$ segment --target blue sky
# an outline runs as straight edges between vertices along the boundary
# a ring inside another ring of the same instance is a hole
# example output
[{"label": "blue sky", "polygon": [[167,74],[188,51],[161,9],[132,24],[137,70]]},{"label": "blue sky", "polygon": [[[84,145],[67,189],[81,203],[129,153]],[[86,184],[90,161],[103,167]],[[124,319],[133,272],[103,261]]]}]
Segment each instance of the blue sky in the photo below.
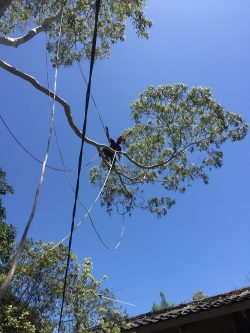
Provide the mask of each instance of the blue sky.
[{"label": "blue sky", "polygon": [[[91,257],[94,262],[96,278],[106,274],[110,277],[106,285],[115,290],[118,299],[134,303],[137,307],[127,307],[128,314],[133,315],[149,311],[154,300],[159,302],[159,291],[163,290],[170,302],[177,303],[190,300],[193,291],[201,288],[206,294],[211,295],[250,284],[249,243],[250,225],[249,194],[250,182],[249,172],[250,168],[249,135],[243,142],[226,144],[223,149],[225,157],[223,167],[210,173],[209,186],[197,181],[184,195],[176,194],[176,203],[167,216],[159,220],[147,213],[139,211],[125,221],[125,235],[121,245],[115,253],[107,250],[100,244],[87,219],[74,235],[73,248],[81,261],[85,257]],[[240,113],[249,123],[250,45],[250,5],[248,0],[202,0],[149,0],[146,12],[153,22],[149,40],[139,40],[129,24],[126,36],[126,42],[113,46],[110,59],[99,62],[95,65],[92,90],[104,120],[114,137],[131,125],[129,105],[137,98],[138,94],[151,85],[182,82],[190,86],[210,86],[216,100],[228,110]],[[1,69],[1,113],[20,140],[36,155],[43,159],[49,127],[50,112],[48,99],[25,82]],[[40,166],[24,154],[9,135],[4,127],[0,125],[1,167],[7,171],[8,181],[15,189],[15,195],[5,199],[8,215],[8,222],[14,224],[21,233],[29,215],[36,186],[40,173]],[[35,219],[30,232],[32,238],[57,242],[70,230],[73,195],[63,174],[47,170]],[[1,48],[1,58],[33,75],[46,86],[45,37],[41,35],[19,49]],[[74,118],[80,127],[82,122],[86,87],[76,66],[66,69],[60,69],[58,76],[58,93],[71,103]],[[58,105],[56,109],[56,126],[67,166],[76,168],[80,143],[68,126],[62,108]],[[114,215],[110,218],[98,203],[91,214],[104,239],[112,245],[119,239],[122,223],[121,216]],[[87,135],[100,142],[107,142],[94,108],[91,103]],[[89,185],[87,168],[82,172],[80,196],[86,206],[90,206],[99,190]],[[61,166],[54,138],[48,163]],[[94,149],[85,145],[84,163],[88,162],[96,153]],[[77,222],[84,214],[78,206]],[[160,188],[152,185],[151,191],[157,194]],[[49,69],[52,85],[53,69]]]}]

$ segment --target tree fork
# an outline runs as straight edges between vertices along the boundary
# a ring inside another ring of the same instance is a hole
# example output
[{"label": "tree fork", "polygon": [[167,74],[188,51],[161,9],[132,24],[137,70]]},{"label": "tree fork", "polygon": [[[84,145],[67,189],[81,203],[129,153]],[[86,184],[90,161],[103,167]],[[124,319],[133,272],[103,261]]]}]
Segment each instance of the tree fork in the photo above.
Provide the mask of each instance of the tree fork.
[{"label": "tree fork", "polygon": [[[67,119],[70,126],[74,133],[80,138],[82,138],[82,133],[75,124],[72,117],[71,112],[71,108],[69,104],[62,98],[43,86],[33,77],[2,60],[0,60],[0,67],[17,76],[23,79],[31,84],[38,90],[42,92],[48,96],[55,99],[63,108]],[[120,154],[124,156],[133,164],[138,167],[142,169],[154,169],[163,166],[167,164],[174,158],[178,156],[181,152],[187,148],[190,144],[185,147],[179,152],[174,152],[172,156],[168,159],[160,163],[151,165],[143,165],[135,160],[131,157],[125,152],[121,151],[121,152],[116,151],[104,144],[97,143],[96,141],[92,140],[85,136],[85,142],[97,148],[97,149],[106,148],[115,153]],[[131,177],[127,175],[125,175],[121,172],[117,170],[118,174],[119,173],[131,181],[135,181],[142,177],[145,174],[143,173],[135,177]]]},{"label": "tree fork", "polygon": [[58,20],[61,16],[62,12],[62,7],[60,11],[59,12],[59,13],[52,17],[45,19],[42,25],[36,27],[32,29],[26,34],[20,37],[14,38],[13,38],[6,36],[0,36],[0,44],[7,46],[16,47],[17,47],[27,42],[37,35],[38,34],[47,30],[48,27],[54,22]]}]

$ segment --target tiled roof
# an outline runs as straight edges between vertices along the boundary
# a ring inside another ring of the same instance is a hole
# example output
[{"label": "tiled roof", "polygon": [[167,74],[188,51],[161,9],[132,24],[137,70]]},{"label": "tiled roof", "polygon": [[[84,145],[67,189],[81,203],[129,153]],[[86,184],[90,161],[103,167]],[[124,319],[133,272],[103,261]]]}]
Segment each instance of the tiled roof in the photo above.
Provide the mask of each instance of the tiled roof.
[{"label": "tiled roof", "polygon": [[225,293],[210,297],[206,297],[200,300],[194,301],[176,306],[163,310],[152,312],[146,313],[129,319],[133,329],[151,324],[157,323],[161,321],[165,321],[190,315],[195,313],[202,312],[225,306],[250,300],[250,287],[244,288]]}]

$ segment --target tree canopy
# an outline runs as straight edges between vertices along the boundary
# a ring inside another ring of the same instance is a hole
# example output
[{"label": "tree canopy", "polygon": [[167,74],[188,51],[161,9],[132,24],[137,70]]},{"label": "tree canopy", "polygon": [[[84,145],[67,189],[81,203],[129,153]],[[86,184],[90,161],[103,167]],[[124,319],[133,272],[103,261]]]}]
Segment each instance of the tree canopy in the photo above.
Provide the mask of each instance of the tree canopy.
[{"label": "tree canopy", "polygon": [[164,292],[162,291],[160,291],[160,297],[161,299],[160,304],[153,303],[152,307],[152,311],[154,312],[170,308],[170,307],[174,306],[174,303],[172,303],[170,304],[167,300]]},{"label": "tree canopy", "polygon": [[[53,243],[44,243],[30,239],[26,243],[17,269],[11,284],[3,298],[0,301],[0,332],[13,332],[32,333],[36,332],[47,333],[52,333],[57,325],[59,312],[62,299],[62,292],[66,262],[67,248],[61,244],[53,249]],[[124,316],[115,304],[113,300],[114,296],[110,290],[102,286],[106,276],[99,280],[95,279],[93,275],[93,265],[91,260],[87,257],[82,264],[77,259],[72,253],[71,257],[64,311],[63,314],[61,332],[66,332],[67,327],[66,323],[69,319],[74,331],[83,333],[87,332],[97,326],[106,330],[107,333],[119,333],[122,325],[127,325],[124,320]],[[0,283],[4,279],[6,272],[4,262],[2,258],[4,254],[0,252]],[[9,252],[11,253],[8,263],[10,262],[15,250],[10,244]]]},{"label": "tree canopy", "polygon": [[[93,185],[103,188],[100,201],[110,215],[115,208],[120,214],[132,214],[136,208],[148,211],[159,217],[166,215],[175,202],[174,193],[179,192],[184,193],[194,181],[200,179],[207,185],[209,170],[223,166],[222,145],[228,141],[236,142],[245,138],[248,127],[240,115],[226,110],[214,99],[210,88],[198,87],[188,88],[184,83],[148,87],[131,106],[132,127],[123,130],[122,134],[125,139],[125,150],[117,153],[116,159],[113,165],[105,158],[102,149],[109,147],[85,136],[85,142],[95,148],[100,155],[101,163],[90,170],[90,180]],[[41,33],[46,33],[47,39],[46,46],[54,66],[71,66],[75,60],[89,59],[94,25],[94,0],[57,1],[53,0],[32,1],[3,0],[0,5],[0,44],[10,47],[19,47]],[[7,328],[9,332],[13,331],[20,325],[29,333],[42,326],[49,330],[53,328],[53,319],[56,315],[60,298],[65,261],[66,248],[60,246],[54,251],[51,244],[45,244],[28,240],[17,271],[5,303],[1,305],[3,310],[1,314],[2,331]],[[76,258],[72,255],[69,278],[72,283],[67,300],[66,317],[71,315],[75,327],[87,330],[98,324],[105,326],[114,315],[113,304],[108,304],[100,295],[100,288],[102,281],[96,281],[92,275],[92,263],[88,259],[82,264],[77,263]],[[131,19],[132,24],[139,37],[147,38],[151,22],[144,14],[145,0],[103,0],[98,27],[98,41],[96,59],[102,59],[108,56],[112,45],[125,39],[125,31],[127,19]],[[0,236],[3,246],[0,247],[0,276],[2,280],[6,274],[14,252],[16,229],[5,224],[6,213],[0,198]],[[43,86],[34,78],[0,59],[0,67],[30,83],[38,90],[49,97],[54,93]],[[81,138],[82,134],[72,118],[70,104],[60,96],[56,95],[55,100],[62,106],[68,123],[74,134]],[[12,193],[12,189],[5,182],[5,175],[1,170],[0,179],[0,194]],[[164,307],[169,305],[162,292],[160,306]],[[152,184],[156,185],[148,197],[147,190]],[[102,187],[106,179],[106,187]],[[40,290],[46,290],[45,295]]]},{"label": "tree canopy", "polygon": [[[52,333],[57,325],[59,312],[62,299],[62,293],[68,248],[61,244],[55,247],[53,243],[44,243],[40,241],[33,241],[31,238],[27,240],[12,281],[4,295],[0,300],[0,332],[19,333]],[[65,321],[70,319],[72,328],[78,332],[84,333],[96,326],[105,329],[107,333],[119,333],[122,325],[127,325],[124,320],[124,316],[112,299],[114,295],[109,289],[102,286],[107,277],[105,276],[99,280],[95,279],[93,275],[93,264],[90,258],[86,258],[83,262],[79,262],[76,256],[71,253],[68,281],[68,289],[66,294],[65,307],[61,332],[66,332],[66,326]],[[6,223],[6,213],[3,203],[3,197],[9,193],[13,193],[12,187],[7,184],[5,171],[0,169],[0,261],[0,285],[5,278],[7,274],[16,250],[16,228]]]},{"label": "tree canopy", "polygon": [[16,229],[11,225],[5,223],[6,219],[6,210],[3,204],[3,197],[7,194],[13,194],[13,188],[7,184],[6,178],[6,174],[0,167],[0,276],[8,271],[10,259],[14,249],[16,233]]},{"label": "tree canopy", "polygon": [[[176,201],[171,197],[176,191],[183,193],[197,179],[201,179],[205,184],[209,183],[207,171],[221,167],[223,162],[223,153],[221,149],[222,144],[229,140],[233,142],[241,140],[246,136],[248,127],[240,115],[227,111],[213,99],[211,90],[203,87],[196,87],[189,89],[185,84],[174,84],[147,88],[131,106],[131,116],[134,126],[125,130],[122,134],[126,141],[126,153],[123,154],[124,158],[121,163],[116,165],[102,193],[102,202],[110,213],[114,207],[121,211],[125,200],[125,211],[131,214],[135,207],[150,211],[160,217],[166,214],[168,210]],[[92,168],[90,172],[90,179],[93,184],[101,186],[107,174],[107,164],[105,160],[100,166]],[[167,195],[159,196],[156,190],[151,197],[145,199],[144,190],[148,184],[160,184],[164,189]]]},{"label": "tree canopy", "polygon": [[[146,210],[160,217],[165,215],[170,207],[175,203],[174,193],[178,191],[183,193],[197,178],[208,184],[208,170],[222,166],[223,159],[222,144],[229,140],[234,141],[242,140],[246,135],[248,127],[240,115],[224,110],[223,106],[215,101],[209,88],[195,87],[188,89],[187,85],[181,84],[167,84],[146,89],[131,106],[131,117],[134,124],[131,128],[124,129],[122,134],[126,141],[125,151],[117,153],[123,156],[122,163],[117,162],[112,167],[105,157],[101,149],[107,146],[85,136],[85,142],[97,149],[102,161],[100,165],[90,169],[90,180],[92,184],[101,187],[110,169],[109,177],[101,195],[101,204],[106,207],[108,213],[112,212],[114,208],[121,214],[132,213],[135,208]],[[91,40],[93,30],[95,1],[84,0],[64,1],[45,0],[41,1],[26,1],[18,2],[13,0],[8,2],[0,20],[0,31],[3,35],[0,39],[0,43],[9,46],[17,46],[28,41],[41,32],[46,32],[48,37],[47,47],[51,55],[51,61],[55,66],[60,26],[62,31],[57,64],[66,66],[82,59],[89,59]],[[102,58],[108,56],[112,44],[124,39],[126,20],[130,17],[138,35],[142,37],[148,37],[147,29],[151,27],[151,22],[145,16],[143,12],[145,0],[127,1],[103,0],[102,4],[98,29],[98,39],[97,58]],[[37,89],[50,97],[53,93],[39,83],[36,79],[1,60],[0,66],[11,73],[31,83]],[[70,104],[61,97],[56,95],[55,99],[63,108],[69,125],[75,134],[81,138],[82,134],[72,119]],[[11,38],[9,34],[32,27],[39,24],[21,37]],[[150,184],[161,185],[163,192],[158,186],[149,198],[145,196],[146,189]],[[17,4],[19,9],[17,13]]]},{"label": "tree canopy", "polygon": [[[3,14],[0,18],[0,33],[4,34],[0,38],[0,44],[16,47],[27,42],[41,32],[46,32],[48,36],[47,48],[51,55],[52,63],[67,66],[72,64],[75,60],[79,61],[90,57],[92,38],[94,26],[95,0],[75,0],[71,1],[63,0],[38,0],[30,1],[24,0],[20,1],[16,0],[8,1],[4,11],[4,2],[0,7],[0,14],[2,7]],[[109,56],[111,45],[116,43],[125,39],[125,31],[127,19],[131,19],[132,24],[135,29],[138,36],[144,38],[148,37],[147,29],[151,27],[152,23],[144,14],[143,10],[145,5],[145,0],[102,0],[102,3],[99,16],[98,31],[98,38],[99,40],[96,52],[96,57],[100,59]],[[60,26],[62,31],[58,59],[56,57]],[[30,28],[28,33],[14,38],[9,35],[16,34],[20,31],[25,31]]]}]

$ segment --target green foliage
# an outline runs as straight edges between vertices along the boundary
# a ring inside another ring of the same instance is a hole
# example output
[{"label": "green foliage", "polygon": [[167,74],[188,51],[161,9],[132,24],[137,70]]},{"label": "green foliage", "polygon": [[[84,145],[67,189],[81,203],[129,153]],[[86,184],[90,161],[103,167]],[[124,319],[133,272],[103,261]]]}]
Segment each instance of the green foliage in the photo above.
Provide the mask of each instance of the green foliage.
[{"label": "green foliage", "polygon": [[193,301],[200,300],[204,298],[208,297],[202,290],[199,290],[195,291],[192,295],[192,299]]},{"label": "green foliage", "polygon": [[117,326],[116,330],[111,330],[113,332],[120,332],[121,324],[124,320],[119,311],[111,300],[104,297],[112,298],[115,296],[107,289],[103,289],[101,284],[105,281],[106,277],[99,280],[97,280],[92,276],[93,266],[91,260],[87,258],[82,265],[77,264],[71,272],[70,281],[68,285],[68,295],[66,300],[67,306],[66,314],[72,318],[75,331],[84,332],[88,332],[95,327],[98,326],[105,328],[105,332],[109,332],[111,328]]},{"label": "green foliage", "polygon": [[13,254],[15,243],[16,230],[15,229],[12,225],[9,225],[2,221],[0,221],[0,276],[8,271],[9,267],[9,263]]},{"label": "green foliage", "polygon": [[0,333],[6,333],[4,332],[13,333],[34,333],[36,332],[35,328],[36,314],[29,309],[25,304],[18,302],[14,299],[11,301],[1,300],[0,303]]},{"label": "green foliage", "polygon": [[5,273],[8,269],[11,256],[13,254],[14,242],[16,234],[16,231],[14,227],[5,223],[6,215],[6,210],[3,205],[2,198],[4,195],[13,193],[13,188],[7,184],[6,179],[5,181],[6,174],[0,167],[0,276]]},{"label": "green foliage", "polygon": [[[66,264],[67,248],[61,245],[52,250],[53,243],[49,243],[35,242],[30,239],[26,243],[25,248],[10,288],[0,303],[0,332],[24,332],[30,333],[34,332],[47,333],[52,333],[58,323],[58,317],[62,300],[62,291]],[[120,328],[123,322],[123,317],[118,309],[115,308],[113,301],[105,299],[101,295],[113,297],[112,293],[107,289],[103,289],[102,284],[107,277],[97,281],[92,274],[93,269],[93,265],[90,259],[86,259],[83,264],[78,263],[76,256],[72,254],[70,263],[66,297],[65,302],[65,309],[63,315],[63,320],[70,318],[75,329],[80,332],[87,332],[96,325],[107,328],[112,326],[116,327],[116,332],[120,332]],[[106,333],[112,332],[110,328]],[[66,324],[62,331],[66,330]],[[4,278],[3,273],[0,280]]]},{"label": "green foliage", "polygon": [[0,168],[0,222],[1,222],[5,221],[6,217],[6,211],[4,207],[3,208],[2,197],[3,196],[7,194],[11,194],[14,192],[12,187],[11,186],[7,184],[5,177],[6,177],[6,173]]},{"label": "green foliage", "polygon": [[[152,311],[155,312],[161,310],[167,309],[175,305],[174,303],[168,303],[168,302],[165,295],[163,291],[160,291],[160,297],[161,299],[160,304],[153,303],[152,307]],[[200,300],[204,298],[208,297],[203,291],[199,290],[196,290],[192,295],[192,300],[195,301]]]},{"label": "green foliage", "polygon": [[[137,207],[155,214],[160,217],[166,214],[168,210],[175,202],[172,196],[176,192],[184,193],[194,180],[201,179],[206,185],[208,181],[207,171],[213,168],[221,168],[223,159],[222,144],[229,140],[233,142],[241,140],[246,136],[248,127],[240,115],[236,113],[228,112],[212,98],[211,90],[207,88],[197,87],[188,90],[185,84],[174,84],[172,85],[163,85],[156,88],[152,86],[145,90],[131,106],[134,126],[125,130],[122,134],[126,140],[126,151],[131,159],[122,158],[120,163],[116,163],[115,171],[120,172],[120,176],[113,171],[102,194],[102,204],[106,206],[108,212],[111,213],[114,207],[121,212],[124,203],[126,212],[130,213]],[[90,171],[90,182],[100,187],[107,174],[107,166],[102,163],[100,167],[96,167]],[[152,197],[146,198],[144,192],[148,187]],[[151,184],[157,184],[162,186],[163,190],[156,186],[152,192]],[[121,177],[124,184],[120,182]]]},{"label": "green foliage", "polygon": [[158,306],[155,302],[154,304],[153,302],[152,309],[153,312],[161,310],[167,309],[175,305],[172,302],[171,304],[169,303],[168,302],[165,295],[163,291],[160,291],[160,296],[161,300],[159,305]]},{"label": "green foliage", "polygon": [[[25,246],[12,282],[8,290],[0,302],[0,333],[36,333],[52,333],[58,323],[58,317],[62,300],[62,294],[68,249],[62,244],[53,249],[53,243],[44,243],[27,239]],[[86,259],[82,264],[78,262],[76,256],[71,254],[67,289],[63,319],[71,318],[74,327],[77,332],[88,332],[92,328],[97,325],[106,332],[119,333],[122,325],[128,325],[112,300],[104,298],[103,296],[114,297],[108,289],[104,289],[102,285],[106,277],[96,281],[93,275],[93,265],[90,259]],[[8,272],[15,248],[16,229],[5,222],[6,213],[2,203],[2,196],[8,193],[13,193],[13,189],[7,184],[5,178],[6,174],[0,168],[0,199],[1,209],[0,232],[0,285]]]},{"label": "green foliage", "polygon": [[[60,12],[62,4],[64,4],[62,27],[62,35],[61,44],[58,61],[60,65],[71,65],[74,60],[80,61],[83,58],[89,58],[91,49],[91,44],[94,26],[95,5],[95,1],[91,0],[74,0],[70,1],[60,0],[35,0],[31,1],[25,0],[13,0],[4,15],[0,20],[0,33],[7,35],[13,33],[19,30],[23,31],[32,26],[43,23],[45,19],[51,18]],[[108,57],[111,45],[116,43],[125,39],[125,34],[126,22],[128,18],[132,20],[132,23],[139,37],[148,38],[147,29],[151,27],[152,23],[144,16],[143,9],[145,5],[145,0],[132,0],[128,1],[120,0],[102,0],[99,18],[98,33],[99,39],[95,57],[100,58]],[[58,35],[60,20],[56,20],[47,29],[49,38],[47,47],[51,55],[52,62],[55,63],[56,58],[55,54],[57,47]]]}]

